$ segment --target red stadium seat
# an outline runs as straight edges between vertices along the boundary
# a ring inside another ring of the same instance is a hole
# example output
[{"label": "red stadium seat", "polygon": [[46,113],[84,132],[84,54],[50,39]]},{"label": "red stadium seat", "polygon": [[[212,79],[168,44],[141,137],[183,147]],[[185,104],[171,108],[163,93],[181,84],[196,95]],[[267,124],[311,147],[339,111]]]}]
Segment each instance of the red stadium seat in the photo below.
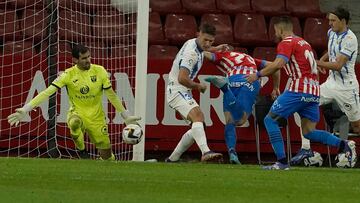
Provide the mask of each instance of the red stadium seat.
[{"label": "red stadium seat", "polygon": [[[292,19],[293,27],[294,34],[296,34],[298,36],[302,37],[302,30],[300,24],[299,19],[295,17],[290,18]],[[275,43],[275,37],[276,39],[275,35],[274,24],[274,19],[276,18],[271,18],[269,25],[269,39],[274,41]]]},{"label": "red stadium seat", "polygon": [[305,22],[304,29],[304,38],[314,49],[321,50],[325,50],[327,47],[327,33],[329,29],[329,27],[328,20],[324,18],[307,18]]},{"label": "red stadium seat", "polygon": [[9,54],[20,53],[27,52],[31,53],[35,50],[33,50],[33,45],[31,41],[7,41],[3,46],[3,53],[5,54]]},{"label": "red stadium seat", "polygon": [[21,26],[24,30],[24,34],[26,38],[33,38],[37,41],[41,41],[43,39],[47,37],[47,31],[46,31],[49,24],[49,15],[45,10],[41,10],[25,9],[23,12],[23,18],[21,22]]},{"label": "red stadium seat", "polygon": [[288,14],[288,13],[285,9],[285,0],[252,0],[252,6],[253,10],[254,10],[267,16],[272,16]]},{"label": "red stadium seat", "polygon": [[181,1],[179,0],[170,0],[172,1],[166,0],[150,0],[150,7],[152,12],[157,12],[161,14],[176,13],[184,13],[185,11],[182,7]]},{"label": "red stadium seat", "polygon": [[166,59],[173,60],[178,52],[179,51],[177,47],[175,46],[157,45],[152,45],[149,47],[148,54],[148,58],[151,59]]},{"label": "red stadium seat", "polygon": [[0,0],[0,9],[4,9],[5,8],[7,4],[7,0]]},{"label": "red stadium seat", "polygon": [[164,32],[160,17],[159,13],[153,12],[152,11],[149,15],[149,35],[148,33],[149,44],[166,44],[168,43],[166,39],[165,38]]},{"label": "red stadium seat", "polygon": [[274,61],[276,57],[276,48],[274,47],[257,47],[254,49],[253,56],[254,58],[267,60],[268,61]]},{"label": "red stadium seat", "polygon": [[321,17],[325,15],[320,11],[320,9],[319,0],[286,0],[286,6],[288,11],[290,11],[292,15],[304,18],[305,17]]},{"label": "red stadium seat", "polygon": [[241,47],[234,47],[234,51],[248,54],[248,52],[247,48]]},{"label": "red stadium seat", "polygon": [[67,10],[61,10],[59,13],[59,19],[58,23],[59,27],[59,35],[60,39],[64,39],[69,40],[75,42],[80,42],[87,41],[91,35],[90,28],[90,20],[88,15],[79,12]]},{"label": "red stadium seat", "polygon": [[98,10],[106,10],[106,9],[111,7],[110,0],[83,0],[79,1],[69,0],[58,0],[59,2],[59,7],[63,9],[77,11],[84,11],[88,13],[93,13]]},{"label": "red stadium seat", "polygon": [[254,46],[262,46],[271,44],[268,38],[267,28],[264,16],[261,14],[246,14],[242,13],[237,15],[236,16],[234,24],[234,37],[236,42],[240,43],[241,46],[247,46],[245,45]]},{"label": "red stadium seat", "polygon": [[251,7],[250,0],[216,0],[217,8],[225,13],[230,14],[237,14],[240,12],[251,12]]},{"label": "red stadium seat", "polygon": [[[57,50],[61,53],[69,53],[71,54],[72,49],[70,44],[66,42],[62,41],[59,41],[57,44]],[[47,47],[46,45],[45,47]]]},{"label": "red stadium seat", "polygon": [[109,54],[109,47],[105,45],[104,44],[104,43],[98,41],[96,42],[85,42],[84,45],[89,48],[91,55],[92,58],[106,58]]},{"label": "red stadium seat", "polygon": [[115,11],[98,11],[94,19],[94,35],[96,39],[102,40],[106,42],[114,42],[126,44],[130,42],[129,41],[128,35],[129,35],[126,23],[125,15],[121,15],[119,12]]},{"label": "red stadium seat", "polygon": [[165,35],[171,44],[177,45],[181,45],[186,41],[189,39],[196,37],[197,29],[197,25],[194,16],[189,15],[177,14],[168,14],[166,17],[165,28],[164,26],[165,31]]},{"label": "red stadium seat", "polygon": [[23,8],[30,9],[39,8],[43,8],[45,5],[45,0],[10,0],[12,1],[8,1],[10,6],[16,8]]},{"label": "red stadium seat", "polygon": [[229,43],[227,44],[233,43],[233,33],[231,20],[229,15],[223,14],[204,14],[201,19],[201,23],[207,22],[214,25],[215,26],[217,31],[216,33],[215,44]]},{"label": "red stadium seat", "polygon": [[21,38],[20,24],[16,14],[15,10],[10,10],[6,9],[8,10],[0,10],[0,40],[16,40]]},{"label": "red stadium seat", "polygon": [[214,13],[218,12],[217,7],[216,9],[216,4],[215,0],[182,0],[182,3],[184,8],[187,12],[188,13],[195,15],[197,15],[207,13]]},{"label": "red stadium seat", "polygon": [[130,45],[116,44],[112,44],[110,52],[110,56],[114,58],[117,58],[128,59],[136,56],[136,46],[134,44]]}]

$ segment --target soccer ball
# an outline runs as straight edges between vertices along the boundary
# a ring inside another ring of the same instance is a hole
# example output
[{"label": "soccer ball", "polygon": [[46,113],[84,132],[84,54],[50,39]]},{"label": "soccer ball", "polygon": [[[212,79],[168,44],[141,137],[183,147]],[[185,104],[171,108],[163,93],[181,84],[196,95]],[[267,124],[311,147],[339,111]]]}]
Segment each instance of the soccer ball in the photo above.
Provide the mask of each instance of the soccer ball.
[{"label": "soccer ball", "polygon": [[308,157],[304,158],[303,163],[304,161],[304,166],[308,166],[307,167],[311,166],[315,166],[319,167],[322,166],[323,162],[323,160],[320,153],[319,153],[315,151],[313,151],[314,156],[310,157]]},{"label": "soccer ball", "polygon": [[336,166],[340,168],[353,168],[355,166],[356,162],[356,153],[354,157],[354,153],[353,156],[351,163],[351,167],[350,164],[347,157],[346,158],[345,153],[342,153],[338,154],[335,158]]},{"label": "soccer ball", "polygon": [[142,138],[143,132],[140,126],[136,124],[129,124],[123,129],[122,134],[123,141],[127,144],[131,144],[134,145],[139,143],[140,142]]}]

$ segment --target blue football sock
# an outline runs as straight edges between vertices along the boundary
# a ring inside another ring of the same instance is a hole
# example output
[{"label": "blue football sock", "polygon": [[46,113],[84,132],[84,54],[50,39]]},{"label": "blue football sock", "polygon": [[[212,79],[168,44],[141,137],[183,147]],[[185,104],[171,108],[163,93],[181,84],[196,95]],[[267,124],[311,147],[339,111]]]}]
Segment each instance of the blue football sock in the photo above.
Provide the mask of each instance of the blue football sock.
[{"label": "blue football sock", "polygon": [[320,130],[314,130],[309,133],[305,134],[304,137],[312,141],[321,142],[319,143],[325,144],[331,146],[339,147],[341,142],[341,139],[326,131]]},{"label": "blue football sock", "polygon": [[269,115],[267,115],[264,120],[264,123],[271,143],[274,151],[278,160],[282,160],[285,158],[286,158],[283,140],[277,121],[273,120]]},{"label": "blue football sock", "polygon": [[225,140],[228,150],[233,149],[235,149],[236,143],[236,131],[235,126],[232,122],[231,124],[226,124],[225,127]]}]

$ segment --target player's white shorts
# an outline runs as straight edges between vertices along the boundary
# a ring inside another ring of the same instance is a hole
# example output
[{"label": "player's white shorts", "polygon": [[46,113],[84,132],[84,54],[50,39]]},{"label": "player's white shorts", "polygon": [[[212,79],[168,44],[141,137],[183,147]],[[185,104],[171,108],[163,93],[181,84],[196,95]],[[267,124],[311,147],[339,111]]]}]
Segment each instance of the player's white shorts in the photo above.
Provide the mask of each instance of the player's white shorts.
[{"label": "player's white shorts", "polygon": [[172,98],[169,102],[169,94],[168,97],[168,102],[169,106],[177,111],[181,114],[183,118],[187,119],[187,117],[190,111],[194,108],[199,106],[190,93],[186,92],[177,92],[175,96],[173,95],[170,97]]},{"label": "player's white shorts", "polygon": [[328,86],[326,82],[320,86],[320,105],[331,103],[331,102],[336,101],[340,108],[347,116],[349,121],[352,122],[360,120],[359,88],[358,90],[358,88],[351,90],[344,90],[336,89],[329,87]]}]

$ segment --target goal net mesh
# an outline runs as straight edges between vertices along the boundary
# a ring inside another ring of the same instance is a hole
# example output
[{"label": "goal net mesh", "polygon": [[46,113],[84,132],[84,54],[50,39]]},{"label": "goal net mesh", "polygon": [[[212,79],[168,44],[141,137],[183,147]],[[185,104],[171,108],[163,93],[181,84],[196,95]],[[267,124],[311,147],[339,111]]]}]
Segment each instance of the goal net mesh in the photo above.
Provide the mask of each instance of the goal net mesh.
[{"label": "goal net mesh", "polygon": [[[91,52],[91,62],[105,67],[109,73],[113,88],[123,101],[124,105],[130,112],[134,114],[134,106],[136,50],[136,40],[137,0],[63,0],[59,1],[45,0],[20,0],[8,1],[0,0],[0,44],[1,48],[0,61],[0,107],[1,111],[0,156],[36,157],[59,157],[74,158],[78,157],[66,123],[67,113],[69,106],[66,88],[59,90],[54,97],[43,103],[33,111],[16,127],[11,127],[7,122],[7,116],[14,112],[16,108],[20,108],[48,86],[60,73],[74,64],[71,54],[72,47],[80,42],[89,48]],[[111,105],[104,95],[103,106],[107,116],[108,126],[112,148],[118,160],[128,160],[132,158],[132,146],[123,143],[121,137],[121,131],[124,126],[122,118]],[[90,143],[89,137],[85,136],[86,147],[94,159],[98,157],[94,145]]]}]

